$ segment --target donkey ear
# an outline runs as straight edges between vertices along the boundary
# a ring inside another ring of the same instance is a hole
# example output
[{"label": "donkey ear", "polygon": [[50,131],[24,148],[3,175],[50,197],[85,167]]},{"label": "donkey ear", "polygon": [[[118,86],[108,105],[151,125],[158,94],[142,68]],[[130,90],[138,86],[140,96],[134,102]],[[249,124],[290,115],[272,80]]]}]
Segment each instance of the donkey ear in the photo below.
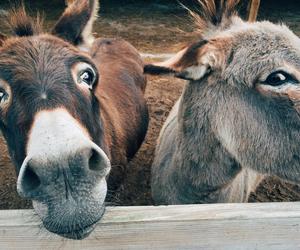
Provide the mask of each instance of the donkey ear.
[{"label": "donkey ear", "polygon": [[1,47],[7,38],[4,34],[0,33],[0,45]]},{"label": "donkey ear", "polygon": [[218,61],[216,57],[218,56],[213,46],[209,44],[207,40],[202,40],[178,52],[175,56],[164,62],[154,64],[146,65],[144,67],[144,73],[154,75],[168,75],[187,80],[198,80],[202,79],[205,75],[209,74],[216,66],[217,61]]},{"label": "donkey ear", "polygon": [[61,38],[75,45],[91,45],[94,40],[92,33],[93,24],[96,19],[98,12],[99,4],[98,0],[67,0],[68,6],[67,8],[54,27],[52,31],[52,34]]},{"label": "donkey ear", "polygon": [[72,4],[75,0],[65,0],[65,4],[68,6]]}]

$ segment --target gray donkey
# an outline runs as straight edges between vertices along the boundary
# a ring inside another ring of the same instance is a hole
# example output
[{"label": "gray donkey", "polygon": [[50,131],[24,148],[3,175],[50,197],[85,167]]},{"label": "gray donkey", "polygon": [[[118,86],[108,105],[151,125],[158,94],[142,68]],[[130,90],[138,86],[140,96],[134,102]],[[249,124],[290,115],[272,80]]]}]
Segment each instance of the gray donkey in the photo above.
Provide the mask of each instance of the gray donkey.
[{"label": "gray donkey", "polygon": [[242,20],[236,13],[237,0],[221,1],[208,0],[200,2],[204,10],[201,16],[193,14],[197,21],[201,37],[199,41],[185,48],[168,61],[158,64],[146,65],[144,69],[145,73],[160,75],[168,75],[189,80],[180,98],[170,114],[161,132],[152,169],[152,192],[155,202],[159,204],[207,203],[222,202],[247,202],[250,192],[254,190],[265,176],[272,175],[290,182],[300,183],[300,119],[299,115],[300,91],[300,39],[284,25],[276,25],[267,21],[250,23]]}]

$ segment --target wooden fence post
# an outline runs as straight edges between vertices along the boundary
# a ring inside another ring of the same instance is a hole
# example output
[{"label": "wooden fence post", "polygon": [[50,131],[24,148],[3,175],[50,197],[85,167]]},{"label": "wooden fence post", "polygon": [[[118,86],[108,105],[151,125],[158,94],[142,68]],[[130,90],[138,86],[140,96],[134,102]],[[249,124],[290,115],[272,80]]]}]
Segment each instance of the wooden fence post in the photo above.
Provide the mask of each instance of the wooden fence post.
[{"label": "wooden fence post", "polygon": [[260,5],[260,0],[251,0],[251,3],[249,13],[248,20],[249,22],[253,22],[256,21]]}]

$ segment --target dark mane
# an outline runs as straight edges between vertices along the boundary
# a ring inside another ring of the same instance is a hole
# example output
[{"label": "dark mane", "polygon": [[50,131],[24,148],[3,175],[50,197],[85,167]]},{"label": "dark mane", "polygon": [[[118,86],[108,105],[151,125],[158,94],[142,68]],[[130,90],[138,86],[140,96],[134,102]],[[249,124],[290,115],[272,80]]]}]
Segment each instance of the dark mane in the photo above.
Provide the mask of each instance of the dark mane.
[{"label": "dark mane", "polygon": [[42,33],[43,19],[40,15],[41,14],[37,14],[37,16],[35,19],[27,15],[24,5],[19,6],[21,7],[17,7],[9,11],[7,15],[5,15],[5,23],[12,35],[21,37],[24,36],[31,36],[36,35]]}]

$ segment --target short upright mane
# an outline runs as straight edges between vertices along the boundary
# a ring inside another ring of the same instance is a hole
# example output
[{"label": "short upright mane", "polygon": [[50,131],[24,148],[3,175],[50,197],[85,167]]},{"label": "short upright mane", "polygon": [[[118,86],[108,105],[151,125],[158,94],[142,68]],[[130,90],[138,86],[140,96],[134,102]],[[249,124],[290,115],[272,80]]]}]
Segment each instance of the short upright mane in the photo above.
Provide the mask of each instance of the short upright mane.
[{"label": "short upright mane", "polygon": [[216,31],[218,29],[224,29],[228,27],[232,22],[232,17],[236,17],[237,13],[236,9],[238,4],[239,4],[240,0],[198,0],[201,10],[199,11],[193,11],[187,8],[186,8],[189,12],[192,17],[193,18],[199,32],[203,35],[207,33],[211,33]]},{"label": "short upright mane", "polygon": [[24,36],[31,36],[36,35],[42,33],[42,28],[43,20],[40,16],[39,14],[38,14],[36,19],[34,19],[28,15],[27,14],[24,6],[23,5],[20,7],[18,7],[10,11],[9,11],[8,15],[5,16],[5,21],[6,25],[9,29],[13,35],[21,37]]}]

